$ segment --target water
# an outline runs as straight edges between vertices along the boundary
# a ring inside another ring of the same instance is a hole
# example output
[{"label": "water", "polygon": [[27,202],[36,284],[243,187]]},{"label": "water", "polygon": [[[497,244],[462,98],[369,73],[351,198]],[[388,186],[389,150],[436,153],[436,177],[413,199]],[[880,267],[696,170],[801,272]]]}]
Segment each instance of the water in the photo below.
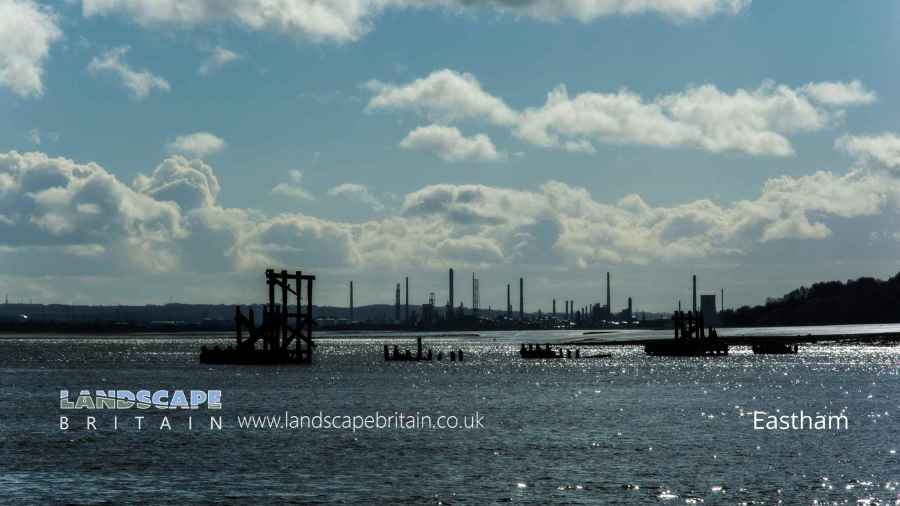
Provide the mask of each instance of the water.
[{"label": "water", "polygon": [[[212,337],[0,338],[0,501],[34,503],[116,504],[126,502],[184,504],[300,503],[481,504],[497,503],[636,504],[727,504],[892,503],[900,499],[900,442],[897,438],[898,348],[865,346],[803,346],[797,356],[757,356],[740,347],[724,358],[651,358],[632,348],[612,348],[610,360],[522,361],[517,356],[519,341],[568,338],[568,333],[551,334],[490,333],[477,337],[443,337],[425,342],[436,350],[464,349],[464,363],[383,363],[382,345],[396,338],[321,338],[314,365],[277,367],[205,366],[195,362],[199,346],[228,341]],[[199,426],[188,432],[185,412],[171,414],[172,431],[159,430],[160,412],[116,412],[122,418],[146,414],[143,431],[131,425],[112,431],[109,412],[97,413],[99,431],[59,430],[59,389],[222,389],[223,430],[208,430],[208,411],[192,413]],[[293,414],[364,415],[399,411],[433,415],[484,415],[484,428],[468,430],[253,430],[237,428],[237,415],[280,415],[286,410]],[[753,431],[753,410],[782,414],[793,412],[846,414],[848,431]]]}]

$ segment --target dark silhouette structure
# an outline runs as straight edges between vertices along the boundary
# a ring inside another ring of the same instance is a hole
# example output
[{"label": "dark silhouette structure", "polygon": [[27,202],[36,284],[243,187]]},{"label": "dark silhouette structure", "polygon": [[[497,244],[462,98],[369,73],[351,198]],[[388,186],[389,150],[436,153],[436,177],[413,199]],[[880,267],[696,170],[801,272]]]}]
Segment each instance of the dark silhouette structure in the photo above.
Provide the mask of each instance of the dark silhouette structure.
[{"label": "dark silhouette structure", "polygon": [[[403,362],[417,362],[422,361],[431,362],[434,357],[433,349],[428,349],[426,354],[423,349],[422,337],[417,337],[416,341],[417,347],[415,355],[408,349],[401,352],[398,345],[392,345],[392,352],[391,348],[388,344],[383,345],[383,356],[385,361],[392,362],[396,361]],[[451,361],[463,361],[463,353],[461,349],[456,350],[451,350],[450,355]],[[443,360],[443,352],[437,352],[437,361]]]},{"label": "dark silhouette structure", "polygon": [[524,278],[520,277],[519,282],[519,320],[523,322],[525,318],[524,311]]},{"label": "dark silhouette structure", "polygon": [[598,358],[608,358],[612,354],[599,354],[591,356],[586,356],[582,357],[580,348],[576,348],[574,352],[570,349],[562,350],[564,349],[552,349],[549,343],[544,345],[536,344],[522,344],[519,351],[520,357],[524,359],[572,359],[589,358],[593,359]]},{"label": "dark silhouette structure", "polygon": [[453,319],[454,305],[454,271],[451,267],[449,270],[449,298],[447,310],[447,319]]},{"label": "dark silhouette structure", "polygon": [[[242,314],[240,306],[235,306],[235,321],[236,347],[206,349],[204,346],[200,354],[200,361],[208,363],[260,364],[289,363],[311,363],[314,344],[312,337],[313,315],[313,284],[316,276],[302,274],[299,270],[290,275],[285,269],[278,273],[271,269],[264,271],[268,288],[268,304],[263,307],[262,323],[257,327],[252,307],[247,317]],[[296,298],[292,313],[289,303],[291,293]],[[305,308],[303,297],[305,291]]]},{"label": "dark silhouette structure", "polygon": [[670,341],[663,341],[645,344],[645,351],[646,355],[663,356],[719,356],[728,354],[728,344],[719,339],[717,332],[714,328],[705,329],[703,314],[690,311],[686,313],[677,310],[672,317],[674,329],[674,339]]},{"label": "dark silhouette structure", "polygon": [[763,341],[753,344],[751,347],[754,354],[797,354],[799,349],[799,345],[795,343],[791,344],[775,340],[770,341]]}]

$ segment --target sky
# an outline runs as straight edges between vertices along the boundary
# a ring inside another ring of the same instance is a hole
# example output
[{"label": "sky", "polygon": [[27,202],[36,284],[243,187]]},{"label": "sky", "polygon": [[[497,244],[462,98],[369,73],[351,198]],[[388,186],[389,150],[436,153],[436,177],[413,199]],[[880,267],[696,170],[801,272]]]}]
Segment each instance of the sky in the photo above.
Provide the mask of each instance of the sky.
[{"label": "sky", "polygon": [[350,279],[356,282],[356,304],[393,303],[394,285],[409,275],[411,304],[447,300],[447,268],[457,270],[456,299],[470,305],[472,271],[480,278],[481,306],[505,307],[505,285],[526,278],[526,311],[549,310],[553,298],[584,305],[605,300],[605,272],[612,272],[613,309],[623,308],[630,295],[637,310],[666,311],[690,296],[690,275],[696,272],[701,293],[725,293],[725,307],[756,304],[817,281],[891,276],[900,271],[900,63],[897,2],[718,0],[194,0],[70,0],[64,1],[0,0],[0,293],[13,301],[92,304],[245,303],[262,300],[264,268],[299,270],[317,275],[316,303],[346,306]]}]

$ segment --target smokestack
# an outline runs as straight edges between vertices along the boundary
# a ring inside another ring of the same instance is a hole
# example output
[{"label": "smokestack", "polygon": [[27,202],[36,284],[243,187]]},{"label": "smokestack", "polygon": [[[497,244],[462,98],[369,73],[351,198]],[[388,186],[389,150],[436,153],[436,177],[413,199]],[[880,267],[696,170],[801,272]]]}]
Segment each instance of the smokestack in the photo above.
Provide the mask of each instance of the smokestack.
[{"label": "smokestack", "polygon": [[632,297],[628,297],[628,317],[630,321],[632,318],[633,312],[632,314],[633,309],[632,304]]},{"label": "smokestack", "polygon": [[354,286],[353,281],[350,281],[350,299],[349,303],[350,307],[350,321],[353,322],[354,320]]},{"label": "smokestack", "polygon": [[692,304],[693,312],[696,313],[697,311],[697,280],[696,275],[692,275]]},{"label": "smokestack", "polygon": [[400,314],[401,292],[401,284],[397,282],[395,292],[395,321],[400,321]]},{"label": "smokestack", "polygon": [[607,292],[606,297],[607,301],[607,309],[610,315],[612,314],[611,299],[610,273],[608,270],[607,275],[606,283],[607,287]]},{"label": "smokestack", "polygon": [[721,312],[724,312],[725,308],[724,301],[724,288],[722,288],[721,291]]},{"label": "smokestack", "polygon": [[524,320],[524,278],[520,278],[519,289],[520,293],[519,302],[519,306],[520,320]]},{"label": "smokestack", "polygon": [[552,316],[556,317],[556,299],[554,298],[552,302]]},{"label": "smokestack", "polygon": [[454,271],[451,267],[449,270],[449,306],[451,315],[455,305],[454,302]]},{"label": "smokestack", "polygon": [[511,288],[509,282],[507,285],[507,317],[511,317],[512,313],[511,298]]},{"label": "smokestack", "polygon": [[409,278],[408,275],[405,279],[405,320],[408,321],[410,317],[409,312]]},{"label": "smokestack", "polygon": [[474,271],[472,274],[472,308],[473,314],[477,314],[477,286],[476,275]]}]

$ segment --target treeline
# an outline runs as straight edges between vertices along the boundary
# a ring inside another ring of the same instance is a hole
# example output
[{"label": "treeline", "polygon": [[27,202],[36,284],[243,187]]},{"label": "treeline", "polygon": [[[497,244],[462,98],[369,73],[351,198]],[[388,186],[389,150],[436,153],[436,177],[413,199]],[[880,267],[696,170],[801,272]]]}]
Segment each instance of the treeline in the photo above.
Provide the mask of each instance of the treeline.
[{"label": "treeline", "polygon": [[801,287],[779,298],[767,300],[765,305],[751,307],[747,306],[725,311],[721,314],[724,325],[732,326],[828,324],[877,323],[891,323],[900,322],[900,273],[885,281],[869,277],[844,282],[834,281],[816,283],[809,287]]}]

